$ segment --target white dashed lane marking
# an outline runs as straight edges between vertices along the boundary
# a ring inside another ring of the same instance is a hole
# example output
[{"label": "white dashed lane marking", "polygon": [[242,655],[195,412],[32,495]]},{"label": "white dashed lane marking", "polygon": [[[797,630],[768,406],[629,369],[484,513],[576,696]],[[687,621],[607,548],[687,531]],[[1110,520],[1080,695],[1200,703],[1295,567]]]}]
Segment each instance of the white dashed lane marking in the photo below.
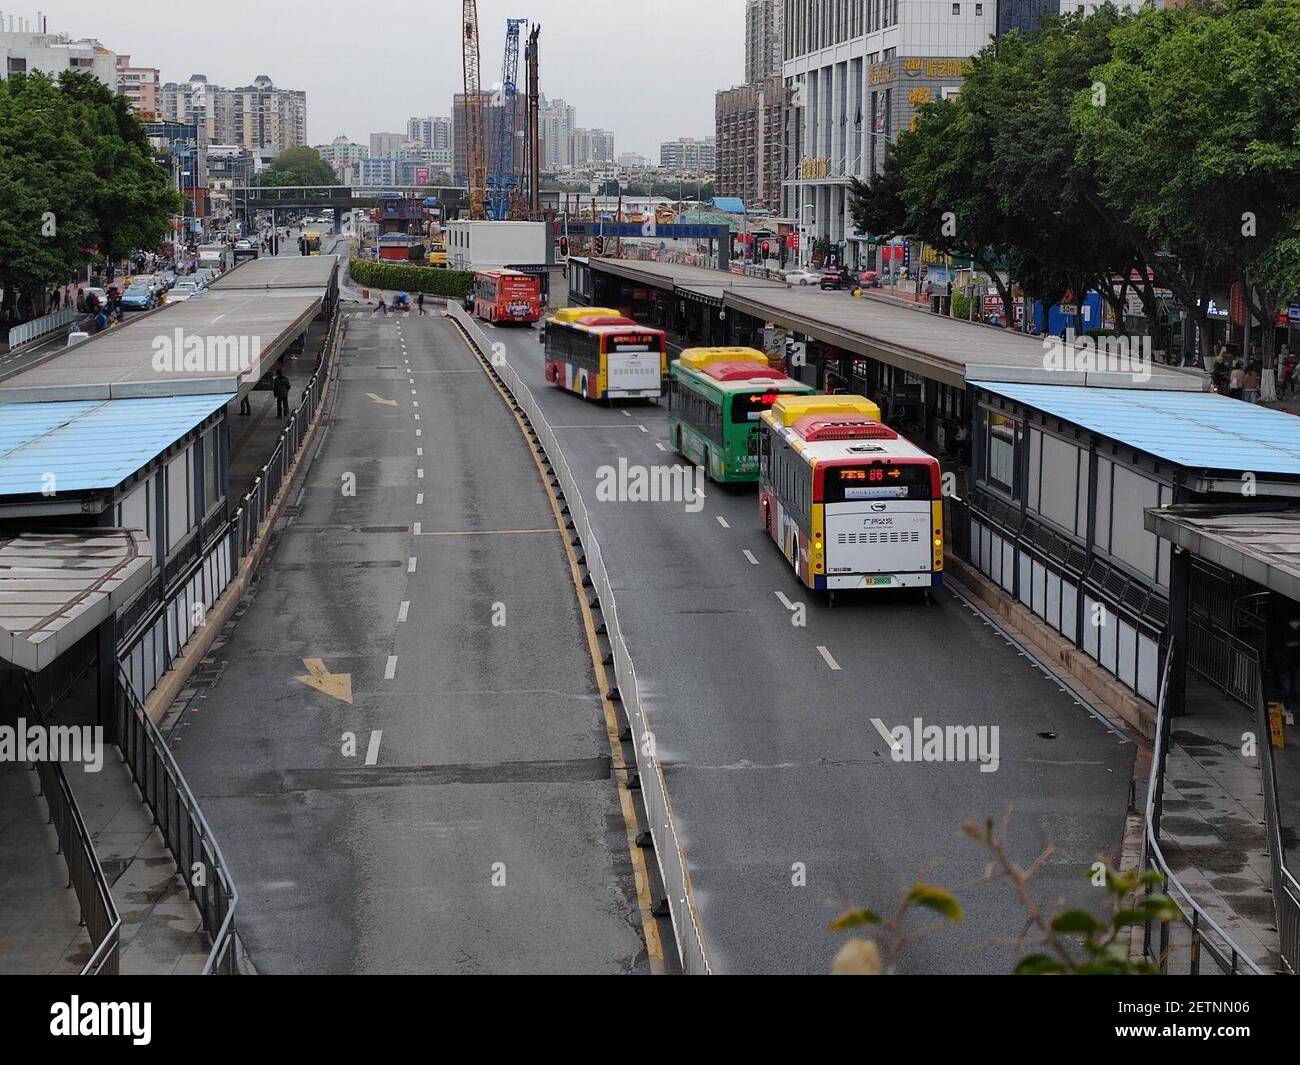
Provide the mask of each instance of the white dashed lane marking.
[{"label": "white dashed lane marking", "polygon": [[827,648],[822,645],[818,645],[817,649],[829,668],[834,671],[840,671],[841,668]]}]

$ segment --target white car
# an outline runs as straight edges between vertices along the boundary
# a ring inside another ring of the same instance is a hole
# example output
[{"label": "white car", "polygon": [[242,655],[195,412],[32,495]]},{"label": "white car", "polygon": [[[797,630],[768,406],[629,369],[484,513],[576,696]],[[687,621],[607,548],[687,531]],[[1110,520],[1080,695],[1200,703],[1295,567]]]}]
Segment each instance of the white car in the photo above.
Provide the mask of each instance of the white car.
[{"label": "white car", "polygon": [[185,301],[201,294],[202,289],[198,282],[190,279],[179,280],[168,295],[167,302],[172,303]]},{"label": "white car", "polygon": [[252,244],[250,240],[246,239],[241,239],[236,242],[235,246],[236,250],[252,250]]},{"label": "white car", "polygon": [[821,280],[821,275],[812,271],[802,270],[794,270],[785,272],[783,279],[789,285],[793,285],[806,286],[819,284]]}]

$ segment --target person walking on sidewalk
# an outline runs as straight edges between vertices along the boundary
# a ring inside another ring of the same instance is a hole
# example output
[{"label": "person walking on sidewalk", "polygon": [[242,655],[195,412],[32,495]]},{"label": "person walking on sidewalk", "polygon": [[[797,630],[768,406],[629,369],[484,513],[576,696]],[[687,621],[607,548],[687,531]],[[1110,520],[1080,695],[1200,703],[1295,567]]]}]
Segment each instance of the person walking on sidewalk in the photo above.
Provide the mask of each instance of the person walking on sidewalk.
[{"label": "person walking on sidewalk", "polygon": [[379,296],[377,308],[379,314],[386,317],[388,312],[388,308],[382,291]]},{"label": "person walking on sidewalk", "polygon": [[424,316],[424,295],[421,291],[417,296],[416,302],[417,316]]},{"label": "person walking on sidewalk", "polygon": [[287,418],[289,414],[289,405],[290,381],[284,374],[282,368],[277,367],[276,373],[272,385],[272,390],[277,402],[276,418],[282,417]]}]

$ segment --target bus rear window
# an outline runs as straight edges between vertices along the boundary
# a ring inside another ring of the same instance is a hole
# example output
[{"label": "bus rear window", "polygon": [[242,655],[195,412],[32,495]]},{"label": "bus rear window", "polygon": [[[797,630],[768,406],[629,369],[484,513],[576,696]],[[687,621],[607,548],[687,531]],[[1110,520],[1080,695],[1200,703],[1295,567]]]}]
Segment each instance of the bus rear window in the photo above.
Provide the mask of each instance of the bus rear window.
[{"label": "bus rear window", "polygon": [[764,412],[770,409],[782,393],[775,390],[770,391],[738,394],[733,395],[731,409],[731,419],[733,423],[757,423]]},{"label": "bus rear window", "polygon": [[855,467],[828,467],[825,471],[823,502],[904,499],[932,499],[931,468],[923,464],[882,464]]}]

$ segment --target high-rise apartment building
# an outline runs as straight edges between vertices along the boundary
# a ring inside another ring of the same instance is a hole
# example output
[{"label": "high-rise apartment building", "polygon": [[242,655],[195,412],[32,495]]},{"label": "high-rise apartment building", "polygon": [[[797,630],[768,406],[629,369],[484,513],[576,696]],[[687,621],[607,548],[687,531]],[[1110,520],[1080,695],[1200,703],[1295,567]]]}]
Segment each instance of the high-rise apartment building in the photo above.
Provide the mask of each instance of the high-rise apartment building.
[{"label": "high-rise apartment building", "polygon": [[136,116],[146,123],[161,118],[160,103],[161,76],[157,67],[132,67],[129,55],[117,55],[116,60],[116,91],[128,100]]},{"label": "high-rise apartment building", "polygon": [[612,131],[601,129],[575,129],[570,139],[573,166],[580,166],[613,162],[615,158],[614,135]]},{"label": "high-rise apartment building", "polygon": [[764,83],[768,78],[781,73],[782,57],[783,0],[747,0],[745,15],[745,80],[748,85],[758,85]]},{"label": "high-rise apartment building", "polygon": [[757,85],[745,85],[717,93],[715,103],[717,159],[714,170],[717,195],[738,197],[751,207],[774,209],[780,204],[782,185],[782,134],[786,100],[785,82],[778,74]]},{"label": "high-rise apartment building", "polygon": [[539,110],[540,166],[542,170],[554,171],[559,168],[569,166],[573,164],[571,138],[577,127],[576,108],[559,98],[547,101],[543,96]]},{"label": "high-rise apartment building", "polygon": [[711,137],[706,139],[680,138],[674,141],[662,142],[660,146],[660,167],[679,174],[701,174],[714,172],[716,156],[716,139]]},{"label": "high-rise apartment building", "polygon": [[306,92],[278,88],[267,75],[259,75],[251,85],[231,88],[210,84],[203,74],[195,74],[185,83],[164,83],[159,93],[162,120],[197,125],[201,142],[240,146],[253,150],[268,149],[278,151],[306,144]]},{"label": "high-rise apartment building", "polygon": [[452,146],[452,124],[451,119],[444,117],[427,116],[410,118],[407,123],[406,140],[412,144],[425,148],[450,150]]}]

